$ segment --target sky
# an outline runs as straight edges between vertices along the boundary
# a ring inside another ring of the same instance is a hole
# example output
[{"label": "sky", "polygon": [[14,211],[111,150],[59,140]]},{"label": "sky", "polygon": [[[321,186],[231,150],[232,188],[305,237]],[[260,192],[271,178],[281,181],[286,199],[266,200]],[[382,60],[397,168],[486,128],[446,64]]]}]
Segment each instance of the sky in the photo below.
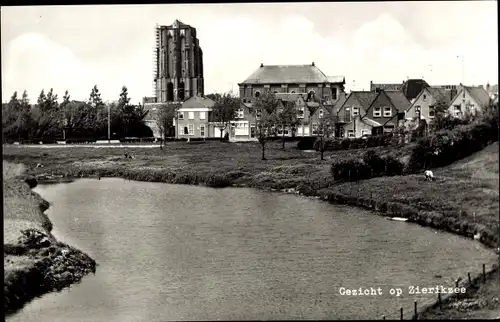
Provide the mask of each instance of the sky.
[{"label": "sky", "polygon": [[61,100],[66,89],[74,100],[87,100],[93,86],[97,85],[105,101],[118,99],[122,86],[126,85],[133,104],[142,101],[142,97],[153,95],[152,69],[155,25],[170,25],[177,19],[197,29],[198,38],[203,51],[205,93],[237,91],[239,85],[261,65],[298,65],[315,63],[327,76],[343,75],[346,80],[346,90],[369,90],[370,81],[381,83],[400,83],[409,78],[423,78],[431,85],[460,84],[475,85],[498,84],[497,1],[396,2],[343,2],[239,4],[195,4],[56,6],[1,7],[2,102],[7,102],[15,90],[20,94],[26,89],[31,100],[35,101],[41,90],[53,88]]}]

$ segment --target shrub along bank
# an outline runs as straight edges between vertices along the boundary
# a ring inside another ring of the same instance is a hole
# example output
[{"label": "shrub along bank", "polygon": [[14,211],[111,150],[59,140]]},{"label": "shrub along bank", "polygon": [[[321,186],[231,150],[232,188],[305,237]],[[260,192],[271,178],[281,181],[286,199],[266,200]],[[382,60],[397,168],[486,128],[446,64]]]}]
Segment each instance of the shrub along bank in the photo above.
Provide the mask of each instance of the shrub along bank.
[{"label": "shrub along bank", "polygon": [[[394,138],[392,133],[388,133],[381,135],[373,136],[369,136],[365,138],[347,138],[343,139],[333,138],[328,138],[324,139],[324,147],[325,151],[334,151],[354,149],[363,149],[373,147],[384,146],[388,146],[394,143],[393,138]],[[313,150],[320,151],[320,140],[316,139],[313,145]]]}]

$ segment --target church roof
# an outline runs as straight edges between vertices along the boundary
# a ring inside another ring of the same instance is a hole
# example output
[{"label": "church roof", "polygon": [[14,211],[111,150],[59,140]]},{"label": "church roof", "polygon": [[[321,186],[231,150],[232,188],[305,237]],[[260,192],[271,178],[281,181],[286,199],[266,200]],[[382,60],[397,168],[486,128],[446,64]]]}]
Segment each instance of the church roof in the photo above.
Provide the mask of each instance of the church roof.
[{"label": "church roof", "polygon": [[241,84],[288,84],[295,83],[293,84],[316,83],[330,83],[330,80],[320,69],[313,65],[272,65],[266,66],[262,65]]}]

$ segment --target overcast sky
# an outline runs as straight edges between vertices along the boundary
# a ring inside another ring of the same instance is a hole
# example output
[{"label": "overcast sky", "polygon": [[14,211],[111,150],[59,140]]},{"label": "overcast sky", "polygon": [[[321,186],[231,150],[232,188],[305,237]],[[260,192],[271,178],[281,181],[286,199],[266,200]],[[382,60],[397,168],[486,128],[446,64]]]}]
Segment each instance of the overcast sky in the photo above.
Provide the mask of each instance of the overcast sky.
[{"label": "overcast sky", "polygon": [[204,53],[205,94],[228,91],[247,78],[261,63],[272,65],[315,63],[327,76],[345,75],[347,89],[368,90],[370,81],[399,83],[408,78],[425,78],[429,84],[456,84],[462,82],[462,56],[466,84],[498,84],[497,1],[425,2],[397,2],[335,3],[159,5],[113,6],[77,6],[1,7],[2,100],[6,102],[15,90],[21,92],[25,89],[34,101],[44,87],[47,91],[52,86],[61,98],[66,88],[74,100],[87,99],[93,86],[97,84],[104,100],[114,100],[118,98],[122,86],[127,85],[133,103],[139,102],[143,96],[152,96],[152,65],[155,24],[170,25],[177,19],[196,28],[199,41]]}]

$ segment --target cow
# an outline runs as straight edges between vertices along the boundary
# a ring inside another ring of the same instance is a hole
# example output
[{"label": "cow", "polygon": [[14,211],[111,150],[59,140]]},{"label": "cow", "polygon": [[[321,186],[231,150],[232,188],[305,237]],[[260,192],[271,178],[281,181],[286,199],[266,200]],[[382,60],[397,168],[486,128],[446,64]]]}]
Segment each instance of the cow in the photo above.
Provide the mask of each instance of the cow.
[{"label": "cow", "polygon": [[434,181],[435,179],[435,178],[432,171],[431,170],[427,170],[423,173],[425,174],[425,181],[429,180],[430,181]]}]

